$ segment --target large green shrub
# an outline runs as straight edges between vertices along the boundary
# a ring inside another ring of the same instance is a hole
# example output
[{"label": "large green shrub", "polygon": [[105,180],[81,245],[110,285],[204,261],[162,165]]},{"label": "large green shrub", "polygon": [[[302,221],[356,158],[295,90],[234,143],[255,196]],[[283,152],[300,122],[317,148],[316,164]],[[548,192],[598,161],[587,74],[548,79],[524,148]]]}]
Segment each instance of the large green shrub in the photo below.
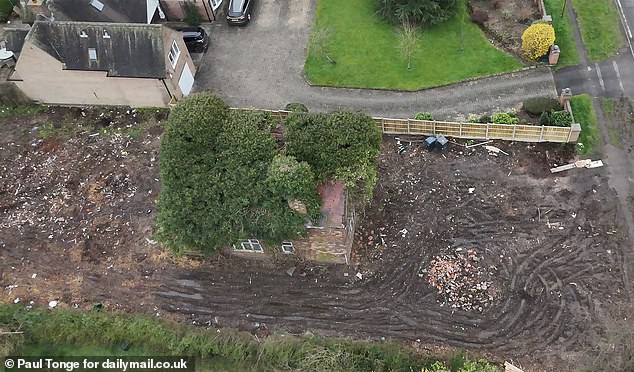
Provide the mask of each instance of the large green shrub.
[{"label": "large green shrub", "polygon": [[269,167],[266,181],[273,194],[289,202],[298,201],[305,205],[308,213],[314,221],[319,218],[320,208],[320,201],[319,196],[316,190],[316,178],[309,164],[305,162],[299,162],[292,156],[278,154],[273,159]]},{"label": "large green shrub", "polygon": [[551,111],[549,115],[549,119],[550,125],[563,127],[570,126],[572,123],[572,116],[569,112],[565,111],[561,110],[563,111]]},{"label": "large green shrub", "polygon": [[274,138],[269,131],[268,115],[247,111],[229,111],[227,106],[217,97],[207,94],[195,94],[180,102],[170,114],[161,142],[160,160],[162,189],[158,200],[159,212],[158,220],[159,236],[164,243],[177,252],[186,249],[211,251],[240,239],[254,237],[278,241],[304,233],[305,217],[291,209],[282,194],[269,189],[266,179],[272,162],[277,152]]},{"label": "large green shrub", "polygon": [[302,103],[295,102],[291,102],[286,105],[284,110],[287,111],[295,112],[308,113],[309,111],[307,107]]},{"label": "large green shrub", "polygon": [[523,102],[523,110],[527,113],[531,115],[538,116],[545,112],[552,110],[561,110],[561,106],[558,100],[554,98],[550,97],[534,97],[528,99]]},{"label": "large green shrub", "polygon": [[414,119],[417,120],[433,120],[433,117],[431,113],[427,112],[419,112],[415,114]]},{"label": "large green shrub", "polygon": [[519,120],[514,113],[494,113],[491,117],[491,121],[496,124],[518,124]]},{"label": "large green shrub", "polygon": [[323,180],[330,177],[344,181],[351,192],[364,190],[365,197],[370,197],[372,188],[376,180],[376,159],[380,151],[381,133],[371,117],[364,114],[345,112],[335,112],[330,114],[291,114],[287,119],[286,145],[288,154],[295,156],[300,161],[306,161],[311,165],[318,179]]},{"label": "large green shrub", "polygon": [[378,13],[390,21],[396,24],[418,24],[426,26],[438,24],[448,20],[454,17],[458,8],[456,0],[378,0],[377,9]]}]

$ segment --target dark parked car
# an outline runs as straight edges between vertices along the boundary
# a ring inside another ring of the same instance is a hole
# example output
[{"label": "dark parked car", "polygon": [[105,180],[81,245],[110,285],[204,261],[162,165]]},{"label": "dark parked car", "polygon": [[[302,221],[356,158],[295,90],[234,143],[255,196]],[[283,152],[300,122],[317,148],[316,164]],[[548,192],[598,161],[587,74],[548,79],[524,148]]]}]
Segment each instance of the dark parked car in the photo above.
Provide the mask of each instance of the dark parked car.
[{"label": "dark parked car", "polygon": [[251,13],[254,0],[230,0],[228,8],[228,12],[226,17],[228,24],[233,25],[246,25],[250,21],[251,17]]},{"label": "dark parked car", "polygon": [[189,52],[197,53],[201,53],[206,51],[208,46],[209,41],[208,36],[203,28],[199,27],[177,27],[174,29],[183,33],[183,38]]}]

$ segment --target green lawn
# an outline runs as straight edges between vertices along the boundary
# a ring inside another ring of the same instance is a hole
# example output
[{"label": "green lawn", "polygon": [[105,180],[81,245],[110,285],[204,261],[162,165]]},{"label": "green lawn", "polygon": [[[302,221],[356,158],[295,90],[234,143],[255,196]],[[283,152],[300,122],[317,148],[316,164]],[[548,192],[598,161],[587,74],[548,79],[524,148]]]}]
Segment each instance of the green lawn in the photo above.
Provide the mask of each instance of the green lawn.
[{"label": "green lawn", "polygon": [[547,11],[553,18],[553,26],[555,30],[556,43],[560,48],[561,52],[557,67],[562,67],[579,64],[580,62],[580,57],[577,49],[570,18],[566,10],[562,19],[561,14],[562,4],[563,0],[544,0],[545,7]]},{"label": "green lawn", "polygon": [[581,125],[581,133],[579,137],[578,144],[583,144],[577,146],[577,153],[581,155],[587,155],[592,154],[595,149],[601,145],[601,138],[599,130],[597,118],[592,102],[592,98],[586,94],[574,96],[571,99],[571,106],[575,121]]},{"label": "green lawn", "polygon": [[305,74],[308,81],[313,84],[322,85],[413,90],[442,85],[475,77],[513,70],[522,66],[519,61],[492,46],[477,26],[471,22],[464,6],[464,1],[461,1],[461,12],[455,19],[435,27],[421,31],[418,45],[411,59],[412,68],[408,70],[406,62],[399,51],[399,40],[397,29],[375,14],[375,0],[319,0],[317,7],[315,24],[312,30],[327,30],[325,45],[329,55],[337,64],[332,64],[311,44],[305,66]]},{"label": "green lawn", "polygon": [[589,58],[594,61],[604,60],[615,55],[623,44],[623,37],[620,20],[613,0],[571,0],[577,16],[577,20],[579,24],[582,38],[585,47],[588,53]]}]

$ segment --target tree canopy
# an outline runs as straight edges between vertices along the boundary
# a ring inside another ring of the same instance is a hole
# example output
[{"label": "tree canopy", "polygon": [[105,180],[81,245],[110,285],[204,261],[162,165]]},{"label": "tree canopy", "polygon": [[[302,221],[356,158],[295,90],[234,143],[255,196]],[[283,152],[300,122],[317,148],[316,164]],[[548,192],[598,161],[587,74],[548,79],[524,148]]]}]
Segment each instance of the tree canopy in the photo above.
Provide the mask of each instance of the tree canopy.
[{"label": "tree canopy", "polygon": [[[158,218],[159,236],[167,245],[176,250],[191,249],[210,251],[244,238],[257,237],[261,239],[280,240],[297,236],[303,232],[306,217],[290,208],[283,192],[270,188],[267,178],[271,164],[278,151],[275,146],[275,140],[269,131],[267,115],[260,113],[241,111],[229,111],[227,106],[217,97],[206,94],[194,95],[179,103],[170,114],[161,142],[160,160],[162,189],[158,202],[160,214]],[[315,180],[308,175],[302,180],[304,187],[316,188]]]},{"label": "tree canopy", "polygon": [[286,144],[288,153],[301,161],[305,161],[312,166],[315,173],[320,180],[331,178],[342,180],[353,193],[364,189],[366,199],[370,198],[372,189],[376,181],[377,173],[376,159],[380,151],[381,133],[371,117],[364,114],[340,111],[329,114],[290,114],[287,120]]}]

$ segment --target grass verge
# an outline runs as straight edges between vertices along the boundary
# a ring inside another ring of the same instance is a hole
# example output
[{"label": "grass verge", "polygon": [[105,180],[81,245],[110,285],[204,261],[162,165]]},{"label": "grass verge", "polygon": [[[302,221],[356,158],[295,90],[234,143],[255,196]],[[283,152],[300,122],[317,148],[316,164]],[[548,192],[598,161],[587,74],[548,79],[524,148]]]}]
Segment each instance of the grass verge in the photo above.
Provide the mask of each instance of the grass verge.
[{"label": "grass verge", "polygon": [[588,57],[593,61],[597,61],[604,60],[615,55],[623,44],[623,35],[621,31],[621,22],[613,0],[571,0],[576,13],[583,42],[588,53]]},{"label": "grass verge", "polygon": [[565,13],[563,17],[561,17],[562,0],[544,0],[544,5],[548,14],[552,16],[556,39],[555,42],[560,48],[560,57],[557,66],[559,68],[579,64],[580,62],[580,57],[575,40],[571,21],[567,11]]},{"label": "grass verge", "polygon": [[601,106],[603,111],[606,116],[606,117],[611,118],[613,117],[616,103],[614,99],[602,97],[600,97]]},{"label": "grass verge", "polygon": [[622,146],[621,141],[621,136],[617,129],[614,126],[613,121],[615,118],[615,111],[616,101],[610,98],[600,97],[601,106],[605,117],[607,126],[610,143],[619,148]]},{"label": "grass verge", "polygon": [[593,107],[592,98],[587,94],[583,94],[581,95],[573,96],[570,101],[575,121],[581,125],[581,132],[577,144],[577,153],[580,155],[588,155],[592,154],[600,144],[601,139],[598,124],[596,113]]},{"label": "grass verge", "polygon": [[[246,332],[223,328],[219,329],[188,326],[138,315],[128,316],[103,312],[83,312],[66,309],[50,311],[46,309],[25,310],[21,305],[0,305],[0,330],[5,331],[21,330],[24,334],[0,335],[0,355],[54,355],[71,356],[94,355],[172,355],[196,357],[198,366],[216,366],[205,370],[242,371],[278,371],[283,370],[306,371],[420,371],[424,368],[438,366],[445,369],[431,369],[435,371],[497,371],[496,367],[484,361],[472,361],[459,354],[441,360],[417,353],[394,342],[367,342],[311,336],[297,337],[280,333],[260,340]],[[127,352],[123,352],[122,343],[129,347]]]},{"label": "grass verge", "polygon": [[21,106],[14,107],[6,106],[0,106],[0,119],[3,119],[17,117],[25,117],[34,116],[43,110],[43,106],[37,105],[25,105]]},{"label": "grass verge", "polygon": [[[335,0],[319,0],[317,7],[312,40],[304,69],[307,80],[313,84],[321,85],[411,90],[443,85],[475,77],[513,70],[522,67],[520,62],[491,45],[477,25],[471,22],[466,10],[465,0],[459,1],[460,10],[454,19],[440,25],[419,31],[418,40],[411,56],[411,69],[407,68],[407,62],[399,50],[399,38],[397,28],[380,18],[376,13],[374,0],[339,1]],[[327,57],[337,62],[331,64]],[[317,33],[322,37],[316,38]]]}]

